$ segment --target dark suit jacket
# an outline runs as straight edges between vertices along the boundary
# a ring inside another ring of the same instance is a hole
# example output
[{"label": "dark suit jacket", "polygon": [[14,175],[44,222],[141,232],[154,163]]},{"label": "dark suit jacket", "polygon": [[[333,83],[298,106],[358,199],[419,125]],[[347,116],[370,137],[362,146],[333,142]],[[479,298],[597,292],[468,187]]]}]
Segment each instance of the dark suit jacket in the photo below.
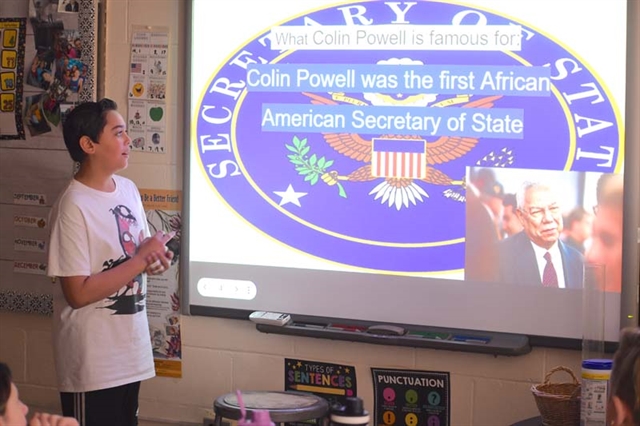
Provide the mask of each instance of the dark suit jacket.
[{"label": "dark suit jacket", "polygon": [[[531,285],[542,286],[540,275],[535,257],[535,253],[527,235],[523,231],[504,240],[499,243],[498,281],[520,285]],[[558,242],[563,264],[565,287],[573,289],[583,289],[583,257],[578,251],[558,240]]]},{"label": "dark suit jacket", "polygon": [[489,213],[481,201],[472,191],[468,189],[466,195],[466,224],[465,247],[465,280],[495,282],[496,266],[498,259],[498,254],[497,245],[499,241],[495,225]]}]

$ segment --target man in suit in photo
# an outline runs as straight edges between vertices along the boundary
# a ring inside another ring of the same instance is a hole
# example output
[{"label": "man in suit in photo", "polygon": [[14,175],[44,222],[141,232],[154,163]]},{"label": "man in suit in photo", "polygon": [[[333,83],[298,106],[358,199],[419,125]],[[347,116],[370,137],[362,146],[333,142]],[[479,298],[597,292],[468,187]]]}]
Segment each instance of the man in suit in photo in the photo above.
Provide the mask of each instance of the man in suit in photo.
[{"label": "man in suit in photo", "polygon": [[496,270],[495,265],[498,260],[497,244],[499,240],[495,225],[494,219],[488,207],[483,203],[480,191],[473,182],[469,182],[467,186],[466,199],[466,220],[465,251],[465,279],[481,281],[495,281],[495,276]]},{"label": "man in suit in photo", "polygon": [[583,256],[585,253],[585,243],[591,238],[592,228],[593,216],[581,206],[575,206],[564,219],[563,224],[563,234],[561,238],[563,242],[579,251]]},{"label": "man in suit in photo", "polygon": [[516,213],[524,229],[520,232],[498,243],[499,256],[498,265],[498,280],[509,284],[564,288],[581,289],[583,284],[583,256],[576,250],[559,240],[564,225],[558,198],[550,186],[540,183],[525,183],[517,193],[517,208]]},{"label": "man in suit in photo", "polygon": [[508,193],[503,196],[503,207],[504,207],[501,226],[502,235],[502,239],[512,236],[522,231],[523,227],[516,213],[517,209],[516,195],[513,193]]}]

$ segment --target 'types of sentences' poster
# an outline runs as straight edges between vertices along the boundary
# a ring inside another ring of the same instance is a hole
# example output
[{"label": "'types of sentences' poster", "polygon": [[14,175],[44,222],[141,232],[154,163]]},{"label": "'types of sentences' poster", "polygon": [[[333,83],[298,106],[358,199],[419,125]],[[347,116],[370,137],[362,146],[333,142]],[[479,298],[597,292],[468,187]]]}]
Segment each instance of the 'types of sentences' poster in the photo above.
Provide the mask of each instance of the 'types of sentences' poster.
[{"label": "'types of sentences' poster", "polygon": [[319,362],[285,358],[285,391],[295,391],[308,392],[326,399],[331,407],[335,404],[345,405],[347,397],[352,397],[357,396],[356,376],[355,367],[337,364]]}]

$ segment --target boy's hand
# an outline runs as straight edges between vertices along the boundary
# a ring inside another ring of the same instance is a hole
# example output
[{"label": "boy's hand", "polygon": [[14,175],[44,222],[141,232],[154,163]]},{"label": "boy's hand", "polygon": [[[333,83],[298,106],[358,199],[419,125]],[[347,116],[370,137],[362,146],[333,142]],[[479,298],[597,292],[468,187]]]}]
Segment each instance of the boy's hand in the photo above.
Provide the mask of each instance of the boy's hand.
[{"label": "boy's hand", "polygon": [[137,250],[136,254],[141,256],[142,258],[147,259],[150,254],[154,253],[164,253],[166,250],[166,243],[172,239],[175,235],[175,230],[169,233],[165,233],[162,231],[157,231],[154,235],[143,240]]},{"label": "boy's hand", "polygon": [[164,233],[163,231],[159,231],[154,235],[144,240],[138,248],[137,255],[144,257],[146,264],[145,273],[152,275],[162,274],[168,268],[173,257],[173,253],[167,250],[166,243],[169,241],[176,235],[175,231]]},{"label": "boy's hand", "polygon": [[161,274],[169,268],[174,255],[173,251],[167,251],[161,254],[155,252],[151,254],[147,257],[147,267],[145,270],[146,273],[150,275],[156,275]]},{"label": "boy's hand", "polygon": [[78,426],[79,424],[77,420],[71,417],[63,417],[58,415],[54,415],[46,413],[35,413],[33,417],[29,422],[29,426]]}]

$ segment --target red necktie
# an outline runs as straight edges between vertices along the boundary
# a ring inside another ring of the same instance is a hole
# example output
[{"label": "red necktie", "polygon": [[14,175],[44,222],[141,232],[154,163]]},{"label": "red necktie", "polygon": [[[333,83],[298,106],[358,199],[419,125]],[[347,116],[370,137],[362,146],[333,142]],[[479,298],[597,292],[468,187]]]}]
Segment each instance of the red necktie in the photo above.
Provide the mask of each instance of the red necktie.
[{"label": "red necktie", "polygon": [[542,282],[543,287],[558,287],[558,279],[556,271],[551,260],[551,256],[549,252],[546,252],[544,256],[546,263],[543,273]]}]

